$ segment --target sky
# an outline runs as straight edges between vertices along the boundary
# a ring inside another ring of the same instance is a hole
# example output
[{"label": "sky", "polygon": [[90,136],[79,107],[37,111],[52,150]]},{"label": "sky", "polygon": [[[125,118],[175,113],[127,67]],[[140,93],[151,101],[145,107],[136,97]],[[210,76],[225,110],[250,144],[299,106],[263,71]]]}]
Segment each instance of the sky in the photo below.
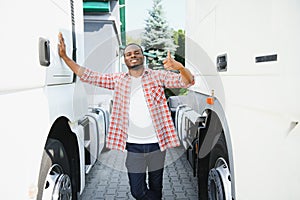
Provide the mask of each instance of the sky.
[{"label": "sky", "polygon": [[[153,0],[125,0],[126,9],[125,14],[126,12],[125,18],[126,16],[126,31],[133,31],[139,29],[143,29],[145,25],[145,19],[149,18],[148,17],[148,10],[151,10],[153,5]],[[166,18],[169,23],[170,28],[173,28],[174,30],[185,29],[185,1],[187,0],[162,0],[163,10]]]}]

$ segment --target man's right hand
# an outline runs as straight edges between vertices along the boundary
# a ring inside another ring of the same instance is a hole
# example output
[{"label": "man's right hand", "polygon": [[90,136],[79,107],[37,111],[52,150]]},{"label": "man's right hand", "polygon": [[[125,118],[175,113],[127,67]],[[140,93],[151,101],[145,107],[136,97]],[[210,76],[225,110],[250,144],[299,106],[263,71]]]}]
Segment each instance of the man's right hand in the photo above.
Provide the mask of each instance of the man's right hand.
[{"label": "man's right hand", "polygon": [[59,55],[70,69],[77,75],[80,77],[83,75],[85,68],[84,68],[80,66],[75,62],[67,56],[66,51],[66,47],[62,33],[60,32],[58,35],[59,42],[58,47],[58,53]]},{"label": "man's right hand", "polygon": [[58,34],[59,43],[58,46],[58,52],[60,57],[64,59],[65,58],[67,57],[66,50],[66,48],[63,36],[61,32]]}]

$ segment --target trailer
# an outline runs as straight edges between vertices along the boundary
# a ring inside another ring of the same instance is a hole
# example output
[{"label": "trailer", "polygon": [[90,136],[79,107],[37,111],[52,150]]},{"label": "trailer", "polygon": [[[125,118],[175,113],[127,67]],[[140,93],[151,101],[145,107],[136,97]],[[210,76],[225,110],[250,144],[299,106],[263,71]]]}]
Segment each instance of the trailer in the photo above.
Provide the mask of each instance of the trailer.
[{"label": "trailer", "polygon": [[186,48],[185,57],[186,65],[195,75],[196,84],[190,88],[188,96],[172,97],[170,103],[179,137],[187,152],[187,157],[198,179],[199,199],[224,199],[229,200],[264,199],[300,199],[300,176],[298,172],[300,164],[300,129],[299,125],[300,115],[300,92],[298,54],[300,50],[299,28],[300,20],[300,5],[298,1],[247,0],[243,1],[223,0],[204,1],[200,0],[188,0],[186,4]]}]

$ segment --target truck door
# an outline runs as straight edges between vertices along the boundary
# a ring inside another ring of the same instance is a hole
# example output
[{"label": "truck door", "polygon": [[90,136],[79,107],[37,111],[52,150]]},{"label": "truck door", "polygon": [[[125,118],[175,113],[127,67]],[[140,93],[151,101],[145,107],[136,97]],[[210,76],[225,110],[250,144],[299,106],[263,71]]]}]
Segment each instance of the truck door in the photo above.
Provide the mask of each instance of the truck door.
[{"label": "truck door", "polygon": [[65,40],[66,46],[67,55],[71,58],[73,53],[72,34],[72,23],[74,23],[74,16],[72,13],[73,6],[70,5],[73,4],[73,1],[67,0],[63,1],[59,0],[52,0],[51,6],[57,8],[55,13],[47,13],[48,17],[46,18],[45,23],[49,25],[50,28],[45,32],[45,36],[43,38],[45,41],[42,42],[49,42],[49,47],[44,48],[49,48],[50,54],[50,63],[47,69],[46,81],[47,85],[65,84],[73,82],[73,73],[59,57],[58,52],[58,40],[57,36],[59,32],[62,32]]}]

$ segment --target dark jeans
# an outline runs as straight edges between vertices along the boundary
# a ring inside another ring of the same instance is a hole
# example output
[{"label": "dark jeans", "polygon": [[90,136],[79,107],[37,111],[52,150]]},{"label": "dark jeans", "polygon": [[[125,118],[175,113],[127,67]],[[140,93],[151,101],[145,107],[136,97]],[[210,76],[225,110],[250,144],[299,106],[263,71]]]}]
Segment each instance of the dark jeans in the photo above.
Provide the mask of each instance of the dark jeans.
[{"label": "dark jeans", "polygon": [[[139,144],[127,143],[126,149],[128,150],[126,161],[126,165],[128,172],[129,182],[131,190],[131,193],[133,197],[139,200],[161,200],[162,196],[163,178],[163,171],[166,152],[161,152],[158,143],[150,144]],[[146,178],[146,172],[148,172],[148,182],[149,188],[147,187]]]}]

